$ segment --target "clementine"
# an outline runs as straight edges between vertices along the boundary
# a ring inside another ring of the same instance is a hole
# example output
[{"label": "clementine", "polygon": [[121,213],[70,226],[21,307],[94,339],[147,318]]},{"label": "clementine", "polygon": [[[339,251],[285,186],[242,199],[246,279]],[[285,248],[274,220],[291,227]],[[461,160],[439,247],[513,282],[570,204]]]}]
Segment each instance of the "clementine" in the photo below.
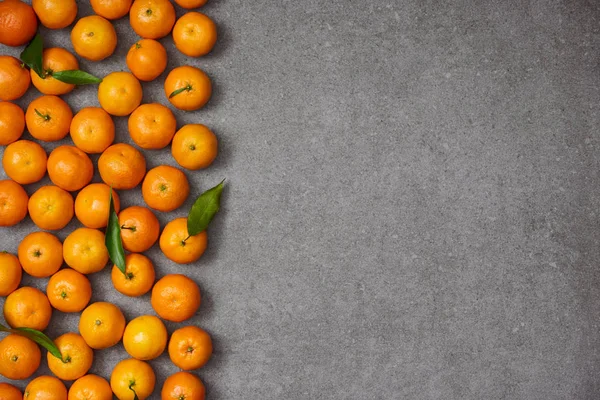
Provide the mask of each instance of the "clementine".
[{"label": "clementine", "polygon": [[160,228],[159,221],[153,212],[147,208],[139,206],[132,206],[121,211],[118,216],[121,229],[121,236],[124,248],[131,252],[141,253],[151,248],[158,239]]},{"label": "clementine", "polygon": [[178,50],[190,57],[199,57],[208,54],[214,46],[217,40],[217,29],[215,23],[207,15],[197,12],[188,12],[179,18],[175,24],[172,33],[175,44]]},{"label": "clementine", "polygon": [[132,0],[91,0],[90,2],[95,13],[107,19],[112,20],[118,19],[124,17],[128,13],[131,6]]},{"label": "clementine", "polygon": [[148,171],[142,185],[142,192],[144,200],[148,206],[154,209],[165,212],[173,211],[181,206],[187,200],[190,190],[188,180],[185,174],[177,168],[166,165],[161,165]]},{"label": "clementine", "polygon": [[80,149],[87,153],[101,153],[113,143],[115,136],[115,125],[110,115],[101,108],[95,107],[87,107],[82,109],[73,117],[70,127],[70,134],[74,144]]},{"label": "clementine", "polygon": [[138,297],[147,293],[153,286],[155,278],[155,270],[151,260],[142,254],[134,253],[126,254],[125,261],[125,275],[117,266],[113,266],[111,273],[111,279],[116,290],[125,295],[132,297]]},{"label": "clementine", "polygon": [[187,400],[205,400],[205,387],[201,380],[196,376],[188,372],[182,372],[178,372],[168,377],[165,381],[162,388],[161,395],[162,400],[170,400],[174,399]]},{"label": "clementine", "polygon": [[70,36],[73,47],[76,53],[82,57],[92,61],[100,61],[112,55],[117,45],[117,37],[116,32],[113,26],[109,21],[102,17],[97,15],[93,15],[80,18],[73,28]]},{"label": "clementine", "polygon": [[164,90],[167,97],[171,104],[179,109],[187,111],[193,111],[202,108],[209,100],[211,96],[212,90],[211,82],[209,78],[201,69],[190,66],[181,66],[172,70],[168,75],[164,84]]},{"label": "clementine", "polygon": [[113,392],[119,400],[134,400],[135,397],[140,400],[144,400],[150,396],[154,390],[156,379],[155,373],[150,365],[145,362],[132,358],[120,361],[114,368],[111,374],[110,381],[111,388]]},{"label": "clementine", "polygon": [[93,165],[91,159],[82,151],[74,146],[64,145],[56,148],[51,152],[48,158],[48,174],[52,182],[57,186],[68,191],[75,191],[79,190],[88,184],[91,180],[93,176]]},{"label": "clementine", "polygon": [[32,380],[27,386],[26,386],[23,399],[26,400],[67,400],[67,390],[64,384],[60,380],[55,377],[49,376],[40,376]]},{"label": "clementine", "polygon": [[18,247],[18,257],[24,271],[32,276],[41,278],[51,276],[59,270],[63,262],[62,252],[63,246],[59,239],[51,233],[38,231],[28,234],[20,243]]},{"label": "clementine", "polygon": [[6,296],[8,295],[17,289],[21,281],[22,275],[22,268],[18,259],[15,255],[5,252],[0,252],[0,296]]},{"label": "clementine", "polygon": [[68,104],[59,97],[51,95],[44,95],[32,101],[29,105],[26,112],[26,123],[28,131],[34,138],[44,141],[55,141],[63,139],[69,133],[69,129],[73,114]]},{"label": "clementine", "polygon": [[119,116],[126,116],[132,113],[141,103],[143,94],[141,85],[137,78],[132,74],[128,72],[112,72],[104,78],[98,87],[98,100],[103,109],[112,115]]},{"label": "clementine", "polygon": [[44,26],[50,29],[61,29],[70,25],[75,19],[77,15],[78,8],[75,0],[32,0],[32,6],[40,21]]},{"label": "clementine", "polygon": [[208,0],[175,0],[176,3],[183,8],[188,9],[198,8],[206,4]]},{"label": "clementine", "polygon": [[[20,61],[14,57],[5,55],[0,55],[0,100],[5,101],[15,100],[21,97],[25,94],[31,83],[30,73]],[[3,7],[8,3],[16,1],[17,0],[9,0],[9,2],[6,1],[0,2],[0,14]],[[0,17],[0,26],[2,23],[2,17]],[[2,29],[0,27],[0,37],[2,34]]]},{"label": "clementine", "polygon": [[59,230],[65,227],[69,223],[73,216],[74,212],[74,203],[73,198],[70,193],[56,186],[42,186],[33,194],[29,200],[28,205],[29,214],[32,220],[39,228],[47,230]]},{"label": "clementine", "polygon": [[0,226],[11,226],[15,225],[25,218],[27,214],[27,208],[28,196],[22,186],[11,180],[0,180]]},{"label": "clementine", "polygon": [[86,374],[92,366],[93,358],[93,350],[87,344],[81,335],[70,332],[57,337],[54,341],[62,356],[62,359],[56,357],[49,352],[47,355],[48,367],[58,378],[69,381],[78,379]]},{"label": "clementine", "polygon": [[126,326],[123,337],[123,344],[128,354],[137,359],[142,360],[150,360],[158,357],[164,352],[167,342],[167,331],[165,326],[159,318],[151,315],[144,315],[133,319]]},{"label": "clementine", "polygon": [[127,66],[136,78],[143,81],[152,81],[162,74],[166,68],[167,64],[167,53],[163,45],[158,41],[151,39],[141,39],[132,45],[129,50],[126,57]]},{"label": "clementine", "polygon": [[113,400],[113,394],[109,383],[102,377],[92,374],[88,374],[78,379],[73,383],[68,392],[68,400]]},{"label": "clementine", "polygon": [[201,303],[201,295],[199,287],[193,280],[182,274],[169,274],[158,280],[152,290],[151,303],[153,308],[161,318],[170,321],[177,322],[181,322],[190,318],[196,313]]},{"label": "clementine", "polygon": [[0,341],[0,374],[9,379],[19,380],[29,378],[39,367],[41,359],[41,352],[37,344],[29,339],[19,335],[14,334],[10,334]]},{"label": "clementine", "polygon": [[212,354],[213,349],[210,335],[202,329],[196,326],[187,326],[174,331],[170,339],[168,346],[168,351],[171,361],[179,368],[183,370],[192,370],[200,368],[208,362]]},{"label": "clementine", "polygon": [[12,328],[25,327],[40,330],[44,330],[48,325],[50,321],[52,313],[51,306],[48,299],[44,293],[37,289],[32,287],[21,287],[13,292],[6,298],[3,311],[5,320]]},{"label": "clementine", "polygon": [[102,154],[98,160],[98,169],[101,177],[104,182],[115,189],[131,189],[138,185],[142,180],[146,172],[146,161],[142,153],[130,145],[123,143],[118,143],[107,148]]},{"label": "clementine", "polygon": [[0,383],[0,400],[23,400],[23,395],[19,389],[12,385],[7,383]]},{"label": "clementine", "polygon": [[126,322],[124,315],[116,305],[105,302],[97,302],[88,306],[81,315],[79,323],[79,330],[88,345],[94,349],[104,349],[116,345],[121,339],[125,330]]},{"label": "clementine", "polygon": [[[56,47],[54,48],[48,48],[43,51],[43,56],[42,67],[43,71],[41,76],[36,73],[33,69],[30,70],[31,80],[34,86],[42,93],[48,95],[62,95],[70,92],[74,89],[75,85],[62,82],[53,77],[51,73],[69,70],[75,70],[79,69],[79,63],[73,54],[63,48]],[[57,0],[43,0],[47,2],[53,2]]]},{"label": "clementine", "polygon": [[175,117],[170,109],[158,103],[141,104],[129,117],[128,124],[129,133],[132,139],[137,145],[145,149],[160,149],[166,147],[171,141],[176,131],[177,123]]},{"label": "clementine", "polygon": [[207,235],[205,231],[193,236],[189,235],[187,227],[187,218],[177,218],[166,225],[160,237],[159,245],[166,257],[175,262],[181,264],[185,264],[195,262],[202,256],[206,249],[207,245]]},{"label": "clementine", "polygon": [[0,101],[0,145],[7,145],[16,141],[22,136],[25,128],[25,115],[23,110],[18,105],[8,102]]},{"label": "clementine", "polygon": [[19,184],[29,184],[34,183],[42,179],[46,173],[47,165],[47,156],[45,150],[37,143],[27,140],[19,140],[8,145],[5,149],[2,159],[2,164],[7,175]]},{"label": "clementine", "polygon": [[154,39],[162,38],[170,33],[174,25],[176,17],[175,10],[173,6],[169,0],[135,0],[133,3],[129,12],[130,16],[130,25],[137,34],[143,38]]},{"label": "clementine", "polygon": [[[78,194],[75,201],[75,213],[80,222],[87,227],[97,229],[102,228],[107,226],[109,211],[109,205],[110,187],[101,183],[93,183],[83,188]],[[112,194],[115,210],[118,213],[120,209],[120,200],[117,192],[113,190]]]},{"label": "clementine", "polygon": [[90,300],[92,295],[92,289],[89,279],[82,274],[70,268],[65,268],[55,273],[49,280],[46,291],[48,299],[53,307],[58,310],[64,312],[80,312],[86,307]]},{"label": "clementine", "polygon": [[105,237],[104,233],[96,229],[84,228],[78,228],[67,236],[63,244],[63,256],[66,264],[75,270],[83,274],[91,274],[103,270],[109,259],[108,251],[105,245]]},{"label": "clementine", "polygon": [[34,9],[29,5],[19,0],[5,0],[0,3],[0,44],[16,47],[24,45],[32,39],[37,32],[38,23]]}]

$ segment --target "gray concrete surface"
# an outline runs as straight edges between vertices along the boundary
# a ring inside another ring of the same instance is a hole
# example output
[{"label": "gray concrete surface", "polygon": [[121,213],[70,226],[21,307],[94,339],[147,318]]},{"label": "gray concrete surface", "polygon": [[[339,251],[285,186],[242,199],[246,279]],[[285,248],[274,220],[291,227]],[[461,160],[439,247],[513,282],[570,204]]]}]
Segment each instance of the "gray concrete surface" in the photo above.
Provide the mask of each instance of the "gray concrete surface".
[{"label": "gray concrete surface", "polygon": [[[148,253],[158,266],[158,275],[184,271],[200,283],[205,299],[195,322],[211,332],[216,347],[212,361],[198,373],[207,385],[209,399],[596,399],[600,397],[600,292],[599,97],[600,2],[585,0],[428,1],[424,0],[316,1],[211,0],[203,10],[218,22],[220,39],[210,56],[190,61],[177,52],[168,37],[169,68],[188,62],[203,67],[214,80],[215,96],[207,108],[197,113],[178,113],[179,123],[202,122],[214,129],[221,143],[219,158],[211,169],[190,175],[195,195],[227,177],[223,209],[209,230],[209,250],[197,265],[182,267],[167,261],[156,247]],[[127,299],[111,288],[108,268],[92,277],[95,301],[108,298],[123,308],[128,318],[152,311],[146,295],[141,302]],[[125,68],[124,56],[134,37],[126,19],[116,22],[120,40],[116,54],[105,63],[82,62],[82,67],[98,75]],[[97,353],[92,372],[105,376],[125,354],[121,346]],[[15,252],[19,239],[34,227],[29,219],[16,229],[2,229],[0,242],[5,249]],[[74,109],[97,104],[94,87],[87,87],[65,97]],[[51,336],[76,329],[78,315],[56,315],[48,331]],[[163,100],[162,78],[144,86],[144,101]],[[151,363],[161,378],[176,371],[165,354]],[[49,44],[72,48],[66,31],[46,32]],[[173,162],[167,151],[145,152],[150,166]],[[141,203],[140,189],[121,195],[125,205]],[[124,118],[117,118],[119,141],[129,141]],[[162,223],[186,213],[183,209],[159,216]],[[44,288],[46,280],[27,278],[23,282]],[[75,221],[59,236],[63,237],[79,225]],[[80,16],[90,13],[89,5],[81,4]],[[37,96],[32,89],[21,104]]]}]

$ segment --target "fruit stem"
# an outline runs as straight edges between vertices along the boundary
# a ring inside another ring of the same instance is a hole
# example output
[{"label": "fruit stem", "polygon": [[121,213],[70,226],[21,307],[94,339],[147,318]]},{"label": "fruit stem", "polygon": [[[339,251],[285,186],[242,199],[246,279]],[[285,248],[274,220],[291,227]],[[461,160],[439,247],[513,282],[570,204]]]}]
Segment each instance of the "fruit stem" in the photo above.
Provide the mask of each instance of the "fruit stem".
[{"label": "fruit stem", "polygon": [[134,226],[129,227],[124,225],[123,226],[122,224],[121,229],[125,229],[130,230],[134,232],[136,232],[136,227]]},{"label": "fruit stem", "polygon": [[183,92],[184,91],[190,91],[193,89],[191,85],[191,84],[188,83],[187,85],[172,92],[169,96],[169,98],[171,98]]},{"label": "fruit stem", "polygon": [[51,119],[50,115],[46,114],[43,114],[36,109],[34,109],[35,113],[40,117],[44,119],[45,121],[49,121]]}]

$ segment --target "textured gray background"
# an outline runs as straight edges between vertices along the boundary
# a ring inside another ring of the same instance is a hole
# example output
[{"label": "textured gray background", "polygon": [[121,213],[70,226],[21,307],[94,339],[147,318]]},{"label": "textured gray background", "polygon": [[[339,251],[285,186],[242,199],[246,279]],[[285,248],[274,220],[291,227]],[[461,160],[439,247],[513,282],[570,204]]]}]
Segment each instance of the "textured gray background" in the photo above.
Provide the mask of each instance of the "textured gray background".
[{"label": "textured gray background", "polygon": [[[219,43],[211,56],[187,61],[166,38],[170,68],[188,61],[207,70],[216,87],[210,106],[198,113],[178,113],[179,123],[202,122],[213,128],[220,140],[220,155],[211,169],[190,175],[194,195],[227,178],[223,209],[209,230],[209,250],[196,266],[177,266],[167,261],[156,247],[149,252],[160,274],[184,271],[200,283],[205,299],[195,322],[211,332],[216,347],[212,361],[199,372],[212,399],[596,399],[600,397],[600,288],[599,209],[600,119],[599,90],[600,2],[588,0],[427,1],[421,0],[317,1],[210,0],[204,11],[219,23]],[[128,319],[152,311],[148,301],[126,299],[111,288],[108,268],[92,277],[95,301],[108,298],[123,308]],[[82,61],[82,67],[99,75],[125,68],[126,49],[135,40],[126,18],[115,23],[120,40],[116,54],[101,65]],[[92,372],[105,376],[125,354],[121,346],[97,353]],[[1,247],[14,252],[20,238],[33,227],[29,219],[17,228],[2,230]],[[92,87],[64,96],[74,109],[98,104]],[[53,336],[76,328],[78,315],[56,315],[48,331]],[[144,101],[163,100],[162,78],[144,86]],[[150,363],[161,377],[176,371],[165,354]],[[173,162],[168,151],[146,152],[149,166]],[[48,44],[72,48],[66,31],[48,33]],[[142,202],[139,189],[122,195],[124,206]],[[118,140],[128,141],[125,118],[117,118]],[[186,213],[183,209],[160,217],[162,223]],[[25,283],[44,288],[46,280],[25,278]],[[60,234],[61,238],[78,226],[76,220]],[[88,5],[81,5],[80,16],[90,13]],[[36,96],[32,89],[21,104]]]}]

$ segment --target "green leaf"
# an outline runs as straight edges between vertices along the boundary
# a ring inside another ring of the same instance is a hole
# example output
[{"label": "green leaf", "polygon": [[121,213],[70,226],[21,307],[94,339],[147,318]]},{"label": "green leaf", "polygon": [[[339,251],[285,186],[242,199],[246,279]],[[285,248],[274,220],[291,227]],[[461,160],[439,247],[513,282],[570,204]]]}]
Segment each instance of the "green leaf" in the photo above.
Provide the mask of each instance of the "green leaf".
[{"label": "green leaf", "polygon": [[134,394],[134,400],[139,400],[138,396],[136,392],[133,388],[133,386],[136,384],[133,382],[129,384],[129,388]]},{"label": "green leaf", "polygon": [[174,91],[169,95],[169,99],[183,92],[184,91],[189,91],[192,89],[191,85],[188,84],[188,85],[181,88],[177,89]]},{"label": "green leaf", "polygon": [[206,229],[220,208],[220,201],[224,180],[216,186],[208,190],[199,196],[193,205],[188,215],[187,226],[189,235],[193,236],[200,233]]},{"label": "green leaf", "polygon": [[83,71],[79,70],[66,70],[64,71],[51,72],[51,76],[60,81],[65,83],[78,85],[95,84],[102,82],[102,79]]},{"label": "green leaf", "polygon": [[43,76],[42,60],[43,58],[43,40],[40,34],[38,33],[23,51],[20,55],[21,61],[31,69],[35,71],[40,77]]},{"label": "green leaf", "polygon": [[52,339],[51,339],[42,332],[34,329],[24,327],[11,329],[1,324],[0,325],[0,331],[8,332],[26,337],[40,345],[50,352],[54,356],[60,359],[62,359],[61,353],[55,344]]},{"label": "green leaf", "polygon": [[112,187],[111,190],[109,200],[109,215],[105,238],[105,243],[111,260],[119,269],[124,274],[126,274],[125,255],[121,237],[121,229],[119,223],[118,217],[115,210],[112,194]]}]

